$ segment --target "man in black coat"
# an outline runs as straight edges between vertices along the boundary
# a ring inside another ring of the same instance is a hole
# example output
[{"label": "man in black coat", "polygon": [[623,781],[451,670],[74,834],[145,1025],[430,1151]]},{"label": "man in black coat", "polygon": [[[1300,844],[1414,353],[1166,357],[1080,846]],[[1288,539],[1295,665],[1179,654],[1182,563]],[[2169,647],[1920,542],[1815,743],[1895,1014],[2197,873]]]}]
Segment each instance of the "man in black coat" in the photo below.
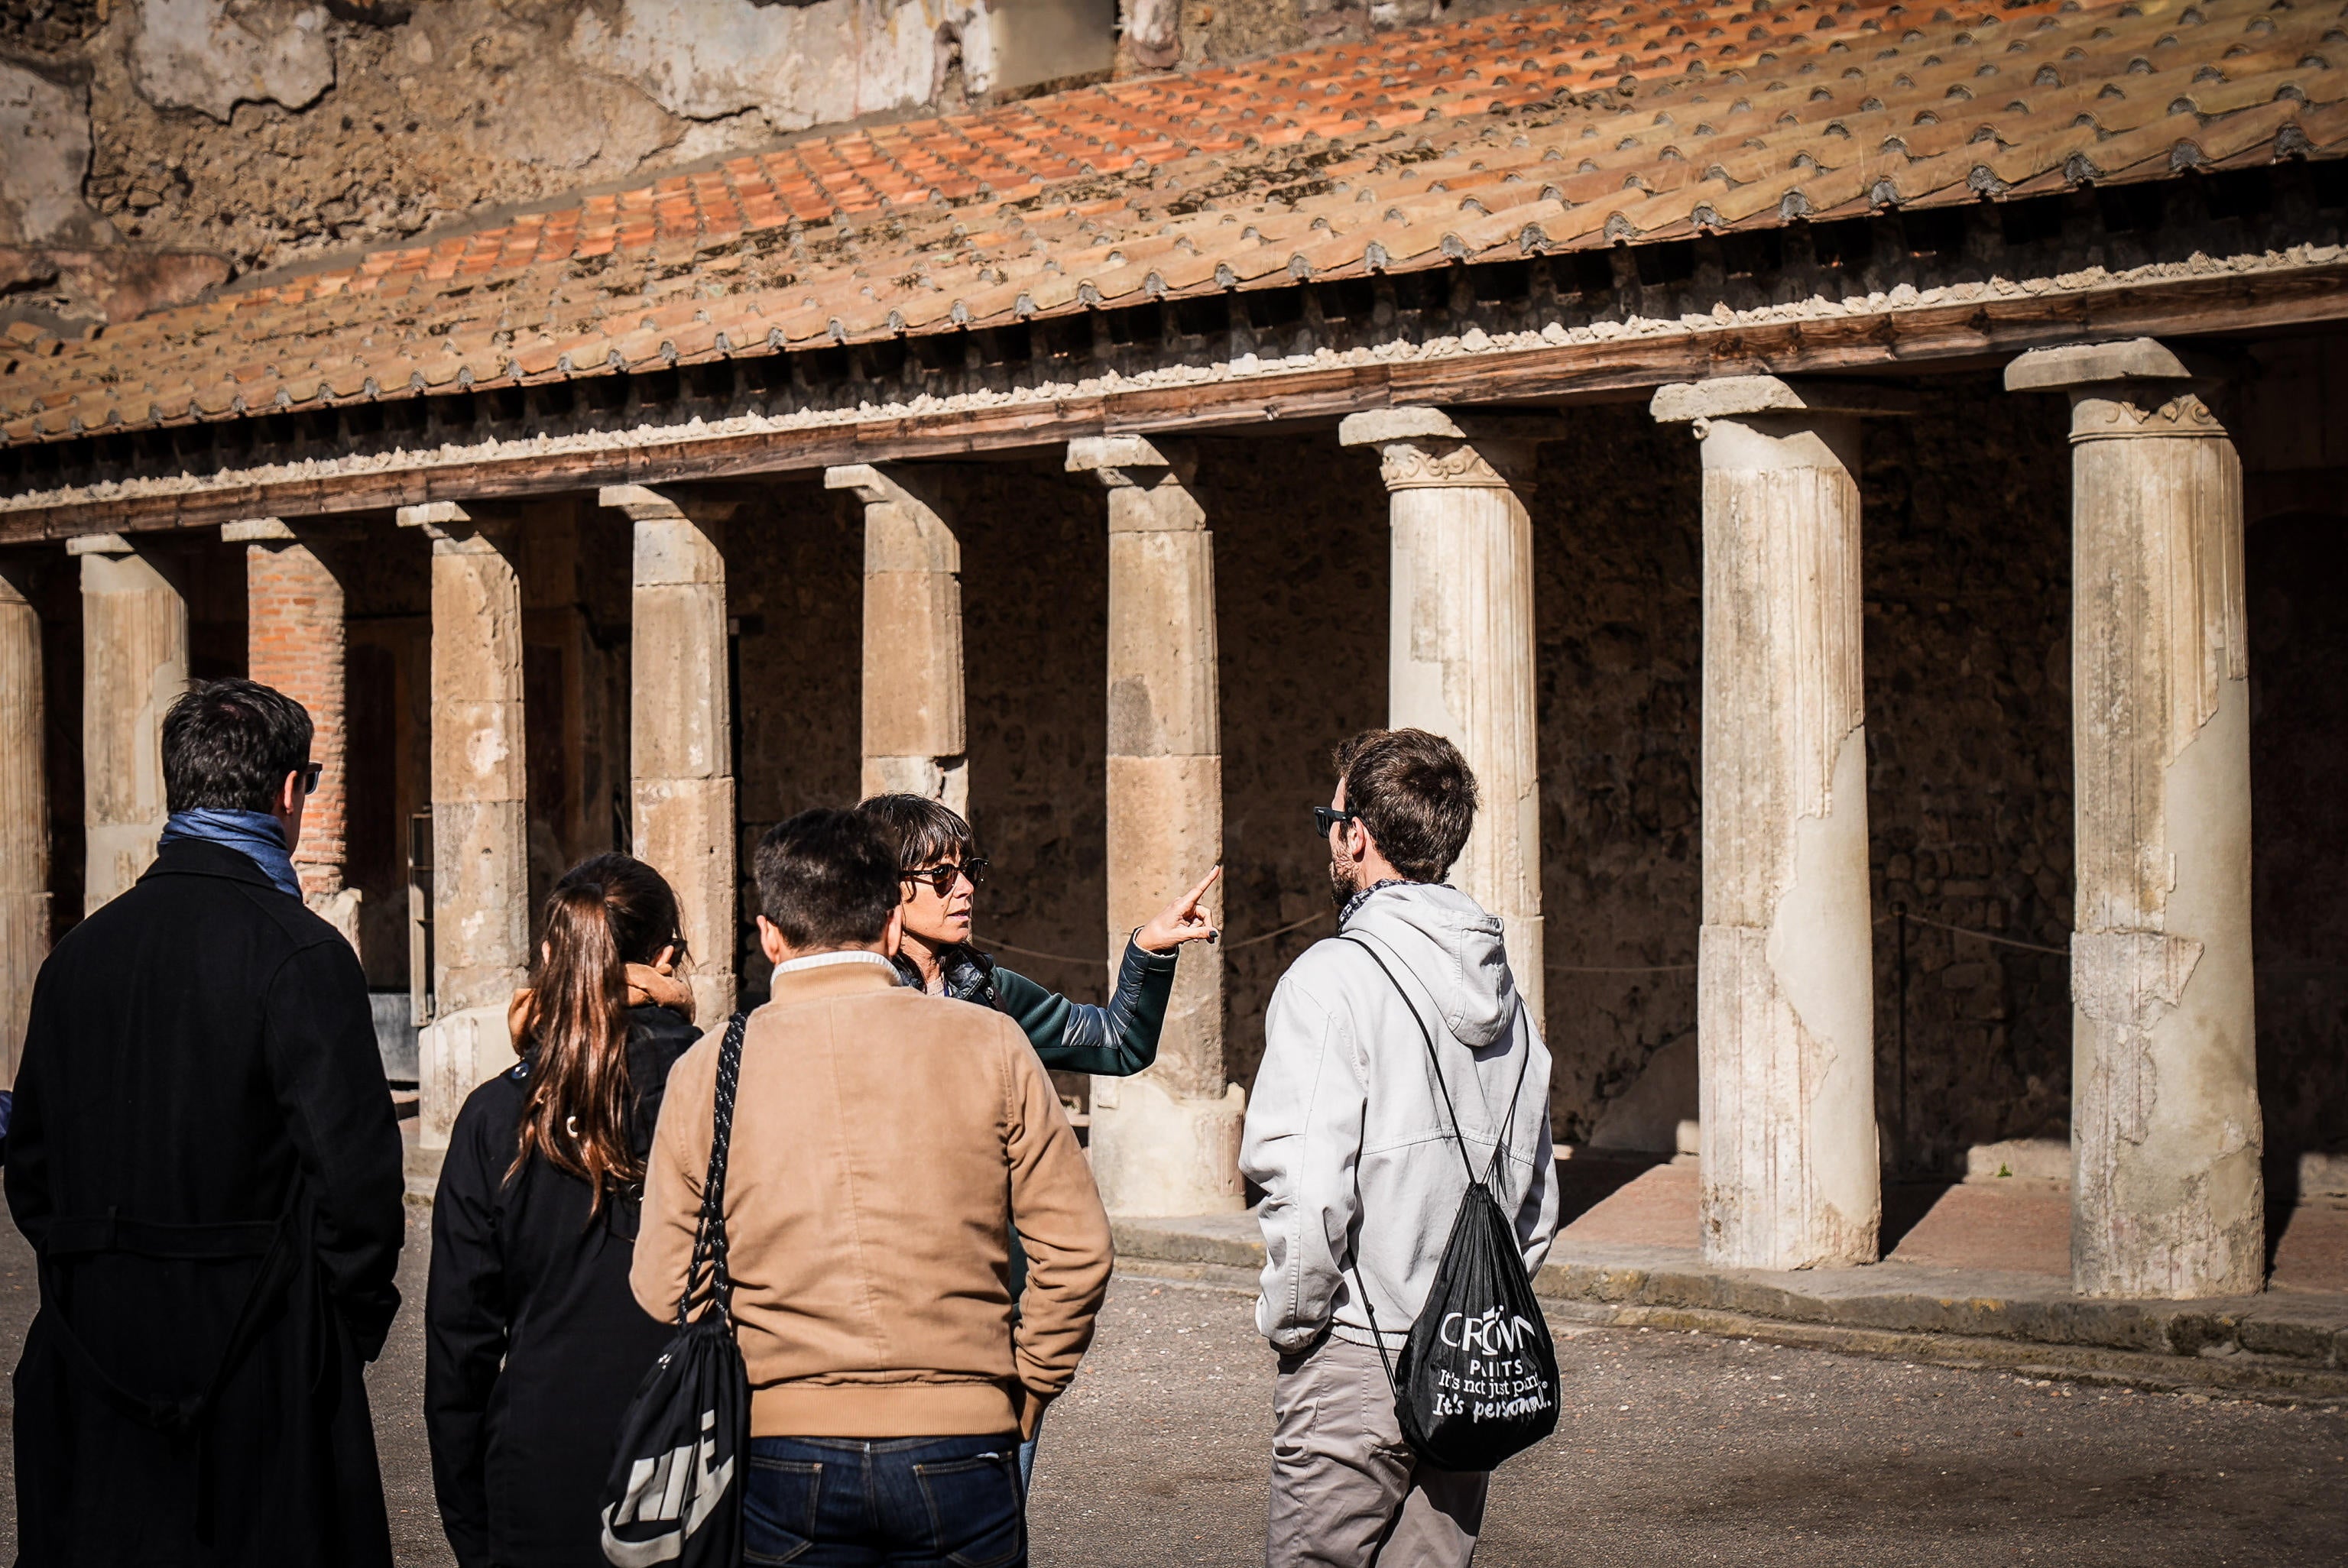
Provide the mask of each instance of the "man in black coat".
[{"label": "man in black coat", "polygon": [[289,857],[314,774],[308,714],[283,693],[247,681],[219,681],[183,695],[165,717],[162,758],[171,817],[155,861],[135,886],[74,927],[43,965],[32,1000],[6,1157],[5,1194],[15,1222],[40,1255],[40,1305],[15,1375],[15,1452],[21,1563],[387,1566],[392,1554],[362,1369],[379,1351],[399,1300],[393,1278],[404,1232],[402,1145],[380,1066],[364,976],[349,944],[303,904]]}]

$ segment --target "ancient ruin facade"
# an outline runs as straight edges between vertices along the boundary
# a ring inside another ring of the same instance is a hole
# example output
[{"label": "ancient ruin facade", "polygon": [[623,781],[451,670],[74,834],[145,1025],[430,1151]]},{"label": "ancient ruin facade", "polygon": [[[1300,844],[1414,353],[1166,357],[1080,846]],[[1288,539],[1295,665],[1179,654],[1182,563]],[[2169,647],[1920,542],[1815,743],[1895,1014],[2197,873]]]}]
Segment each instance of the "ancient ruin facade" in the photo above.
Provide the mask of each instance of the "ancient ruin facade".
[{"label": "ancient ruin facade", "polygon": [[1235,1139],[1278,972],[1334,923],[1309,807],[1328,799],[1330,744],[1377,723],[1440,729],[1478,770],[1486,804],[1454,879],[1495,912],[1557,1060],[1551,1108],[1561,1142],[1699,1158],[1707,1258],[1725,1266],[1838,1267],[1878,1256],[1883,1180],[1962,1172],[1969,1149],[2022,1138],[2070,1143],[2076,1288],[2121,1296],[2237,1295],[2263,1280],[2266,1214],[2305,1156],[2348,1145],[2348,825],[2339,610],[2348,585],[2348,19],[2338,4],[2047,0],[1989,8],[1816,4],[1537,7],[1339,40],[1256,63],[1121,75],[1015,101],[772,142],[656,182],[582,195],[100,323],[20,314],[0,352],[0,995],[22,997],[50,938],[136,876],[162,822],[154,723],[187,677],[250,671],[310,704],[331,778],[301,875],[385,996],[426,1022],[414,1076],[428,1146],[472,1083],[510,1059],[501,1007],[527,960],[535,900],[580,856],[620,845],[655,860],[682,894],[705,1011],[762,997],[742,873],[758,833],[798,808],[911,787],[966,808],[997,873],[981,896],[980,941],[1051,986],[1097,997],[1125,932],[1220,860],[1224,942],[1187,954],[1159,1062],[1138,1080],[1063,1083],[1113,1209],[1142,1215],[1241,1208]]}]

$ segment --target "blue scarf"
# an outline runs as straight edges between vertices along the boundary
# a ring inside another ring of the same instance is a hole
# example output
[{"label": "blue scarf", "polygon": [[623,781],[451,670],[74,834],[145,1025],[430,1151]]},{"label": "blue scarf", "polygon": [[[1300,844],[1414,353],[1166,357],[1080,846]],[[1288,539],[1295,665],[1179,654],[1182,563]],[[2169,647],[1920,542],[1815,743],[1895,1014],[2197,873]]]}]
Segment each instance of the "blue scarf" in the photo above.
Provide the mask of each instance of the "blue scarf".
[{"label": "blue scarf", "polygon": [[276,888],[298,899],[303,897],[279,820],[266,812],[211,808],[171,813],[160,836],[159,847],[182,840],[208,842],[242,853],[252,860]]}]

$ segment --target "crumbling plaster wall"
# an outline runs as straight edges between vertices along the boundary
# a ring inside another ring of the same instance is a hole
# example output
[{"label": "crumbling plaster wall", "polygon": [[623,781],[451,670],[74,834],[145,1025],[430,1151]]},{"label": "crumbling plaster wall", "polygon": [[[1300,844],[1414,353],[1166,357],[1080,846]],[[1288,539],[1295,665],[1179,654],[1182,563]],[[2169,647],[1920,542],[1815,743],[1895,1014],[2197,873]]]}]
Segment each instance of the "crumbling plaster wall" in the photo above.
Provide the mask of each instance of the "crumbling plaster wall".
[{"label": "crumbling plaster wall", "polygon": [[[1109,75],[1112,0],[0,0],[0,314],[36,313],[57,321],[122,319],[242,274],[486,220],[513,207],[774,146],[796,134],[864,119],[983,106],[1063,81]],[[1119,72],[1221,63],[1415,21],[1498,9],[1498,0],[1128,0],[1137,23],[1163,43],[1115,59]]]}]

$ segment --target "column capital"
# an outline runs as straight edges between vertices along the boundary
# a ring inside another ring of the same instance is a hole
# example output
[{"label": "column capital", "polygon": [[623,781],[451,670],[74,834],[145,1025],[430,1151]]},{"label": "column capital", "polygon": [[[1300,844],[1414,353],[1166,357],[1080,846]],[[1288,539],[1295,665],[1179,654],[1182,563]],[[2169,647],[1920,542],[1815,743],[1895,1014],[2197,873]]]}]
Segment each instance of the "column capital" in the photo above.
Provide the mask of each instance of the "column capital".
[{"label": "column capital", "polygon": [[1497,488],[1527,491],[1530,487],[1537,443],[1559,435],[1558,421],[1548,416],[1458,414],[1431,406],[1404,406],[1351,414],[1341,424],[1339,436],[1342,446],[1375,446],[1381,456],[1381,475],[1389,491],[1419,488]]},{"label": "column capital", "polygon": [[287,545],[330,540],[346,540],[360,537],[365,530],[357,519],[346,518],[304,518],[290,520],[274,516],[231,520],[221,526],[222,542],[265,545]]},{"label": "column capital", "polygon": [[831,466],[825,470],[826,489],[852,491],[870,508],[893,508],[898,521],[882,526],[889,511],[867,512],[866,571],[960,572],[959,542],[926,477],[909,476],[868,464]]},{"label": "column capital", "polygon": [[221,525],[221,533],[224,543],[267,543],[292,542],[297,538],[294,528],[281,518],[261,517],[231,520]]},{"label": "column capital", "polygon": [[2008,364],[2004,373],[2004,386],[2007,391],[2059,391],[2127,382],[2176,383],[2194,380],[2193,374],[2173,351],[2155,339],[2147,337],[2100,343],[2069,345],[2028,351]]},{"label": "column capital", "polygon": [[135,547],[119,533],[98,533],[73,537],[65,541],[68,557],[128,555],[135,552]]},{"label": "column capital", "polygon": [[2073,403],[2072,443],[2135,438],[2226,439],[2229,434],[2205,399],[2212,379],[2198,374],[2174,352],[2155,339],[2140,338],[2107,343],[2072,345],[2028,352],[2008,364],[2003,380],[2007,391],[2067,392]]},{"label": "column capital", "polygon": [[435,553],[449,554],[479,553],[495,549],[520,522],[519,507],[504,502],[440,502],[405,506],[396,509],[396,526],[420,528],[432,542]]},{"label": "column capital", "polygon": [[1106,487],[1149,487],[1164,483],[1169,475],[1176,483],[1187,486],[1196,475],[1196,454],[1189,443],[1174,441],[1156,442],[1138,435],[1072,438],[1068,444],[1065,467],[1069,473],[1092,472]]},{"label": "column capital", "polygon": [[914,507],[936,516],[941,511],[931,486],[924,477],[911,476],[896,466],[885,468],[872,464],[833,466],[823,470],[826,489],[852,491],[868,505],[891,504]]},{"label": "column capital", "polygon": [[1904,391],[1870,383],[1756,375],[1734,375],[1663,385],[1653,394],[1649,412],[1660,423],[1687,423],[1696,425],[1699,439],[1710,420],[1763,415],[1808,415],[1828,416],[1909,415],[1916,412],[1916,398]]},{"label": "column capital", "polygon": [[600,487],[597,504],[603,508],[620,511],[633,521],[685,521],[699,524],[726,522],[740,507],[738,499],[715,498],[684,489],[631,485],[617,485]]}]

